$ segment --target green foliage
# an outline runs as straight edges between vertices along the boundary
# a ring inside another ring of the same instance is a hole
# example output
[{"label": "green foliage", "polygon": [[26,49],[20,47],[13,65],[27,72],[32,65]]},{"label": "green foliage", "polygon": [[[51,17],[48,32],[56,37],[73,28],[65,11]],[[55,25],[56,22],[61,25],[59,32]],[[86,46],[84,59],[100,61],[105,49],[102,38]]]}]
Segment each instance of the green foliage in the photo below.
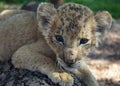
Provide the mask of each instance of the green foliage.
[{"label": "green foliage", "polygon": [[4,4],[5,6],[5,2],[0,2],[0,11],[4,10],[3,9]]},{"label": "green foliage", "polygon": [[106,10],[110,12],[114,18],[120,18],[120,0],[66,0],[66,2],[74,2],[85,5],[92,9],[94,11],[101,11]]},{"label": "green foliage", "polygon": [[[106,10],[110,12],[114,18],[120,18],[120,0],[65,0],[65,2],[73,2],[85,5],[92,9],[94,11],[99,11]],[[1,1],[3,6],[3,1],[4,3],[15,4],[21,4],[26,3],[32,1],[45,2],[50,0],[1,0],[0,3],[0,7],[1,5]]]},{"label": "green foliage", "polygon": [[45,2],[49,0],[0,0],[3,1],[7,3],[8,3],[12,4],[10,3],[18,4],[25,3],[33,1],[41,2]]}]

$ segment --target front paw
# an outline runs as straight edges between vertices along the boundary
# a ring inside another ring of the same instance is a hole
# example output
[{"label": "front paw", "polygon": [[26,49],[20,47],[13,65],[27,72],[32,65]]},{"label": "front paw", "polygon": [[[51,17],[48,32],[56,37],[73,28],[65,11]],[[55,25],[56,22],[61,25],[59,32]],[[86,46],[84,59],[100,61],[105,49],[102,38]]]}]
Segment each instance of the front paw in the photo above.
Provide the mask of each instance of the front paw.
[{"label": "front paw", "polygon": [[65,86],[72,86],[74,81],[72,76],[70,74],[63,72],[65,73],[55,73],[57,72],[53,73],[51,77],[50,77],[53,82],[58,83],[60,84],[58,85]]}]

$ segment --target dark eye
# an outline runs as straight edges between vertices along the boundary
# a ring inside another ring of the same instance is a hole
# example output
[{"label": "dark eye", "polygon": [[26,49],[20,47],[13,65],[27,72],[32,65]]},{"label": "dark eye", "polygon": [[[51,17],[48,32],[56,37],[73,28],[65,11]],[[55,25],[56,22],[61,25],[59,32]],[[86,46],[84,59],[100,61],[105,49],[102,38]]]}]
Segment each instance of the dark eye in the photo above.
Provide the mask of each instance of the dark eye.
[{"label": "dark eye", "polygon": [[85,38],[81,38],[83,39],[80,39],[80,46],[82,44],[86,44],[89,40]]},{"label": "dark eye", "polygon": [[60,35],[55,35],[55,39],[59,42],[62,42],[63,44],[64,41],[62,36]]}]

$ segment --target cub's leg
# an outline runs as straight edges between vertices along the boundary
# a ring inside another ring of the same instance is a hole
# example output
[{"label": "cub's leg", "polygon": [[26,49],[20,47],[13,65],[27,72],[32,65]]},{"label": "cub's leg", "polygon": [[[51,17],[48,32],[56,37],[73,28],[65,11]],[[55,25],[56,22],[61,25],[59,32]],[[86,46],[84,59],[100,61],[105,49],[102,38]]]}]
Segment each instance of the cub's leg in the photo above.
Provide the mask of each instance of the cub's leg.
[{"label": "cub's leg", "polygon": [[99,86],[97,81],[89,69],[86,63],[85,63],[82,59],[79,64],[80,66],[78,70],[79,71],[74,72],[75,74],[78,78],[82,78],[84,80],[82,81],[86,81],[84,82],[88,85],[86,86]]},{"label": "cub's leg", "polygon": [[71,75],[65,72],[61,72],[60,69],[59,71],[55,65],[55,63],[52,59],[47,57],[43,55],[38,52],[34,52],[34,50],[32,50],[28,47],[31,47],[27,45],[21,48],[14,54],[12,58],[12,62],[16,68],[21,68],[30,70],[35,71],[39,71],[47,75],[54,83],[58,83],[62,86],[72,86],[73,84],[73,79]]}]

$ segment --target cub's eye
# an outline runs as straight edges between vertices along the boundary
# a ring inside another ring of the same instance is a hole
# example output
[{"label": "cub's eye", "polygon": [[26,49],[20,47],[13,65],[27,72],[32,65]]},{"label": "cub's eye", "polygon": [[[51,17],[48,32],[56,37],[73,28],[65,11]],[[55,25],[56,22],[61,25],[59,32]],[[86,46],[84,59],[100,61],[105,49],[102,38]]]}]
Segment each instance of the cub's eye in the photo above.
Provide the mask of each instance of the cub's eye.
[{"label": "cub's eye", "polygon": [[55,39],[59,42],[62,42],[63,44],[64,41],[62,36],[60,35],[55,35]]},{"label": "cub's eye", "polygon": [[81,39],[80,40],[80,46],[82,44],[86,44],[89,40],[90,39],[83,38]]}]

